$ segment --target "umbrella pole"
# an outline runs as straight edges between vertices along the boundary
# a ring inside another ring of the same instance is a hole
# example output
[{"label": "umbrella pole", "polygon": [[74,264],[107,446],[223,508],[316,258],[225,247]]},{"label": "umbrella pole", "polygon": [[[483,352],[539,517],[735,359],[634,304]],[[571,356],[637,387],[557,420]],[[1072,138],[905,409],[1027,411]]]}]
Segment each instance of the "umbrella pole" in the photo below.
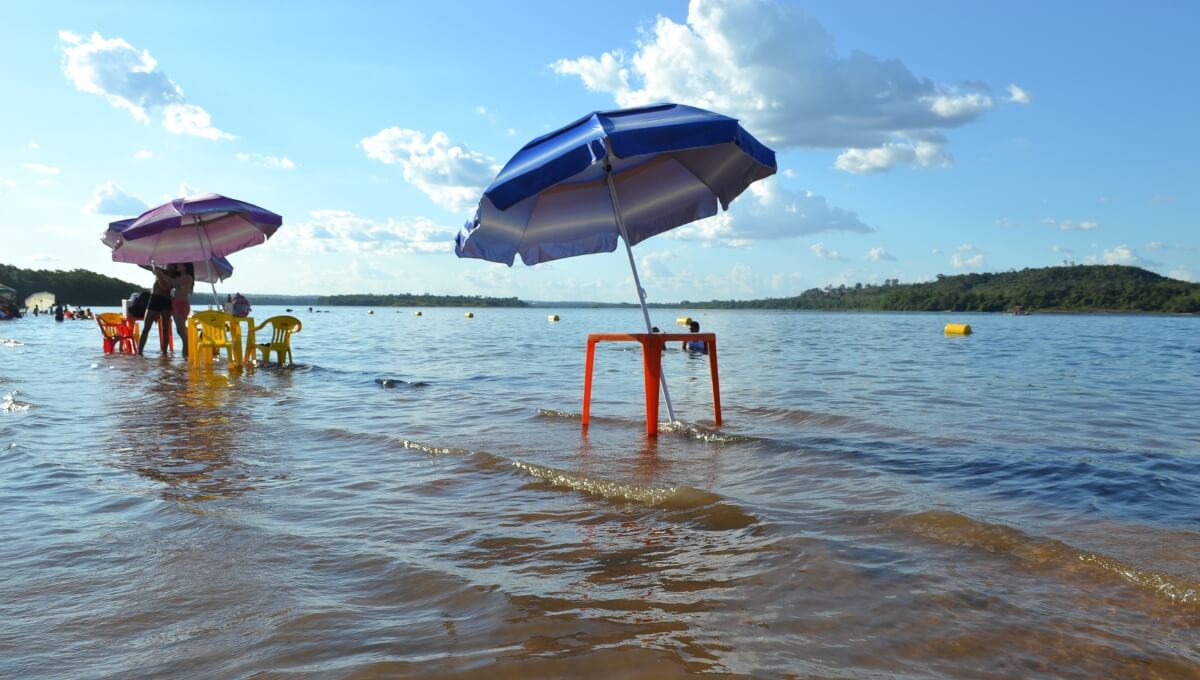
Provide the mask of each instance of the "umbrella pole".
[{"label": "umbrella pole", "polygon": [[[652,327],[645,299],[645,293],[641,285],[627,232],[622,219],[619,202],[612,173],[611,165],[606,159],[605,170],[606,179],[614,214],[614,218],[625,246],[645,323],[647,333],[652,333]],[[676,419],[671,400],[665,374],[660,367],[660,381],[670,421],[674,423]]]}]

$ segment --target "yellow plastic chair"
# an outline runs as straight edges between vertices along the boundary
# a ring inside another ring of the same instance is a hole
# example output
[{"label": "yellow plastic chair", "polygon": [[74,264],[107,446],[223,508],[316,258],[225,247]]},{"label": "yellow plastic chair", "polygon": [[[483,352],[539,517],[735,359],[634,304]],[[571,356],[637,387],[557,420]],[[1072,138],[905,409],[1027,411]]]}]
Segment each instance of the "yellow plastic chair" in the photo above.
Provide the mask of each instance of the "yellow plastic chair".
[{"label": "yellow plastic chair", "polygon": [[302,329],[302,322],[293,316],[281,315],[268,318],[261,324],[255,327],[256,333],[270,324],[273,330],[270,342],[257,343],[257,350],[262,353],[262,362],[268,362],[271,351],[275,351],[279,364],[287,363],[293,362],[290,344],[290,338],[293,333],[299,333]]},{"label": "yellow plastic chair", "polygon": [[188,323],[189,362],[195,365],[211,366],[214,356],[219,355],[222,349],[226,350],[230,368],[234,370],[241,370],[243,366],[243,358],[240,326],[233,316],[220,311],[209,310],[193,313]]}]

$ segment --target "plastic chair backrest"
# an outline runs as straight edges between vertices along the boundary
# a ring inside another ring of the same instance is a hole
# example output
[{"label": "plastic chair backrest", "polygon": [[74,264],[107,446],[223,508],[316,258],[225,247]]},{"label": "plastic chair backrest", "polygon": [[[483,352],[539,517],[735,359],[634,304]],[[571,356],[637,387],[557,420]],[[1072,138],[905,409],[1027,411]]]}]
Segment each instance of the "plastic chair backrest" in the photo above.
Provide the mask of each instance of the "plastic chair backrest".
[{"label": "plastic chair backrest", "polygon": [[273,330],[271,344],[289,344],[291,334],[302,330],[302,324],[300,320],[295,317],[284,315],[269,318],[264,323],[271,323]]},{"label": "plastic chair backrest", "polygon": [[112,339],[118,339],[132,337],[132,327],[126,323],[124,316],[119,313],[113,312],[98,313],[95,317],[100,328],[105,337]]},{"label": "plastic chair backrest", "polygon": [[214,343],[223,346],[229,342],[230,335],[237,326],[237,320],[232,316],[221,311],[207,310],[193,313],[190,322],[195,324],[200,334],[200,341]]},{"label": "plastic chair backrest", "polygon": [[263,353],[264,361],[268,359],[270,351],[276,351],[278,360],[282,363],[285,359],[285,354],[288,361],[291,360],[290,338],[292,334],[302,331],[302,322],[294,316],[280,315],[266,319],[255,330],[261,329],[270,324],[272,328],[272,335],[269,342],[259,344],[259,348]]}]

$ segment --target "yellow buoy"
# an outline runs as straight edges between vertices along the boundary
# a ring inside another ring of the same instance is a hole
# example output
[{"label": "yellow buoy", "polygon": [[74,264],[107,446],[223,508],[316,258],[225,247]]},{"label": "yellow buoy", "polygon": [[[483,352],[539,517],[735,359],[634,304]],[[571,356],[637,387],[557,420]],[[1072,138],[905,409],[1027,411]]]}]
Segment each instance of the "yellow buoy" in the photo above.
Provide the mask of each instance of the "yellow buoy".
[{"label": "yellow buoy", "polygon": [[560,320],[560,319],[559,315],[554,314],[556,315],[549,315],[548,317],[548,321],[552,322],[556,322]]},{"label": "yellow buoy", "polygon": [[467,318],[473,318],[474,316],[473,312],[467,312],[463,315]]},{"label": "yellow buoy", "polygon": [[690,326],[693,320],[691,317],[679,317],[676,321],[677,325],[684,326]]},{"label": "yellow buoy", "polygon": [[970,335],[972,332],[972,327],[968,324],[948,323],[945,327],[944,331],[945,335]]}]

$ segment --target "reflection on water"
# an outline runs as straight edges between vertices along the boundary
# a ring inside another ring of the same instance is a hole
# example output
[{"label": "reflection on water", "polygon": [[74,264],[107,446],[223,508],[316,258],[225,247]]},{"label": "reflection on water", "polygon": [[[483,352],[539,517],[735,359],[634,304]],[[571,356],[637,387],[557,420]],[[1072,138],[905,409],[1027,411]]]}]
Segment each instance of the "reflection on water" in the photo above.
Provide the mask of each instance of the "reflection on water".
[{"label": "reflection on water", "polygon": [[162,495],[166,500],[204,501],[234,497],[251,490],[259,483],[246,459],[254,458],[256,440],[252,418],[248,414],[248,392],[253,392],[253,386],[223,372],[194,367],[166,366],[161,372],[151,375],[135,400],[124,403],[117,411],[118,426],[108,431],[108,449],[117,455],[118,465],[162,484]]},{"label": "reflection on water", "polygon": [[680,422],[661,425],[658,438],[644,437],[640,352],[601,346],[589,431],[581,432],[579,417],[586,332],[629,329],[641,321],[626,310],[579,310],[548,326],[541,310],[479,310],[469,323],[459,310],[424,310],[423,317],[342,309],[306,317],[293,368],[266,367],[240,374],[192,369],[180,360],[102,355],[95,328],[25,319],[7,326],[0,357],[0,509],[9,527],[1,544],[0,677],[130,676],[267,677],[676,677],[710,672],[759,677],[1200,677],[1200,427],[1200,363],[1194,318],[972,316],[973,337],[946,340],[943,315],[705,313],[701,324],[720,336],[724,427],[714,429],[707,360],[669,349],[663,359]]}]

